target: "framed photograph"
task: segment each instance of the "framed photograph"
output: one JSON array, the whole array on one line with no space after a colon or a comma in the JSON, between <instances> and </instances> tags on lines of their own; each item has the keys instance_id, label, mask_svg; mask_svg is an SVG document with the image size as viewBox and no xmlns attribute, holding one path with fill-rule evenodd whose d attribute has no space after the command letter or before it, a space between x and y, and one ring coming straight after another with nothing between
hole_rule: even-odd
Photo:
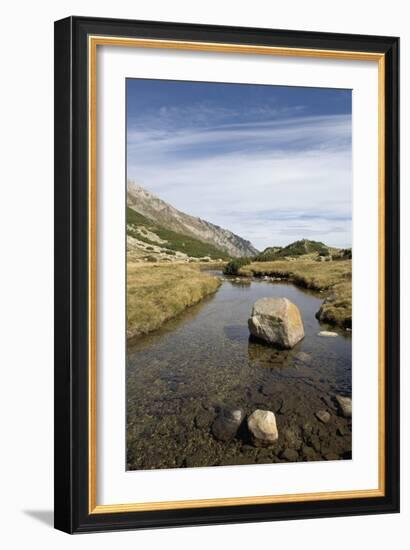
<instances>
[{"instance_id":1,"label":"framed photograph","mask_svg":"<svg viewBox=\"0 0 410 550\"><path fill-rule=\"evenodd\" d=\"M398 512L399 508L399 56L399 38L139 21L70 17L55 23L55 527L68 533Z\"/></svg>"}]
</instances>

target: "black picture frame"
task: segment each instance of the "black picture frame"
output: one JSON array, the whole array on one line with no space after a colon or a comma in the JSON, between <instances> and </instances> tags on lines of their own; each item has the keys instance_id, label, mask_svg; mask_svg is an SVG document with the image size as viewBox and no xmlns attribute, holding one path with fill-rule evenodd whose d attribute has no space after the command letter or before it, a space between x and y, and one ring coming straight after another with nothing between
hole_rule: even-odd
<instances>
[{"instance_id":1,"label":"black picture frame","mask_svg":"<svg viewBox=\"0 0 410 550\"><path fill-rule=\"evenodd\" d=\"M76 17L69 17L55 23L55 528L70 533L179 526L251 522L399 512L399 191L399 39L395 37L369 36L189 24ZM89 309L88 232L89 217L88 172L88 73L87 42L89 35L96 35L216 43L282 47L351 52L376 52L384 55L385 61L385 279L385 429L385 495L379 497L259 504L150 511L129 511L92 514L89 510L89 389L88 363L89 353L88 328Z\"/></svg>"}]
</instances>

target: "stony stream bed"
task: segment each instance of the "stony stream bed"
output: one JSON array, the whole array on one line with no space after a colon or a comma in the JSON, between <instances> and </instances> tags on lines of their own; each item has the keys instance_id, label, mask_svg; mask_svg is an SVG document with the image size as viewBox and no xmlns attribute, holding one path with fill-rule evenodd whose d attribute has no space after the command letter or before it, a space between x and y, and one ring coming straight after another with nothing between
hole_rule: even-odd
<instances>
[{"instance_id":1,"label":"stony stream bed","mask_svg":"<svg viewBox=\"0 0 410 550\"><path fill-rule=\"evenodd\" d=\"M127 343L127 466L128 470L326 460L351 459L352 420L343 417L335 399L337 395L351 396L351 333L336 328L338 337L318 337L320 330L336 330L319 323L315 317L322 301L320 294L307 291L281 281L268 281L257 279L246 281L225 278L217 293L189 309L153 333ZM299 307L305 328L305 338L291 350L279 350L250 340L247 322L254 302L261 297L286 297ZM256 408L275 412L279 438L272 447L253 447L244 421L232 441L220 441L212 434L212 424L221 411L240 407L248 417ZM325 423L317 417L318 410L330 412L330 419Z\"/></svg>"}]
</instances>

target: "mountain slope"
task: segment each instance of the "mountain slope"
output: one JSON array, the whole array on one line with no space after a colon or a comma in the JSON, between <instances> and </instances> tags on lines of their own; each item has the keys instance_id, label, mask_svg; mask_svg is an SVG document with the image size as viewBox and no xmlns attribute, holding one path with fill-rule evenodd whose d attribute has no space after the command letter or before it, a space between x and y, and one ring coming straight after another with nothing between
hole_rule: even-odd
<instances>
[{"instance_id":1,"label":"mountain slope","mask_svg":"<svg viewBox=\"0 0 410 550\"><path fill-rule=\"evenodd\" d=\"M317 252L325 252L329 249L323 242L316 241L305 239L294 242L281 249L277 254L282 257L287 256L298 256L312 253Z\"/></svg>"},{"instance_id":2,"label":"mountain slope","mask_svg":"<svg viewBox=\"0 0 410 550\"><path fill-rule=\"evenodd\" d=\"M233 257L252 256L258 253L251 243L229 231L211 223L201 219L184 213L178 210L148 191L132 182L128 182L127 197L127 205L133 210L144 216L163 228L188 236L211 245Z\"/></svg>"},{"instance_id":3,"label":"mountain slope","mask_svg":"<svg viewBox=\"0 0 410 550\"><path fill-rule=\"evenodd\" d=\"M290 257L296 257L310 255L327 257L328 256L341 254L341 249L327 246L322 242L304 239L293 242L284 247L268 247L257 255L256 261L272 261L283 258Z\"/></svg>"},{"instance_id":4,"label":"mountain slope","mask_svg":"<svg viewBox=\"0 0 410 550\"><path fill-rule=\"evenodd\" d=\"M128 253L136 259L138 257L152 260L157 259L171 259L186 260L190 258L228 259L228 255L223 251L210 244L191 237L165 228L157 224L131 208L127 206L127 241Z\"/></svg>"}]
</instances>

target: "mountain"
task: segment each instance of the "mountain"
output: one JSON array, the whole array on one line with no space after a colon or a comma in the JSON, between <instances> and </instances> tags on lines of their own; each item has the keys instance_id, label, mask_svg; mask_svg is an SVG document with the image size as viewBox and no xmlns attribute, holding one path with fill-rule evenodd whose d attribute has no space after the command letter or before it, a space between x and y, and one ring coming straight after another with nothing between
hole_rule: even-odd
<instances>
[{"instance_id":1,"label":"mountain","mask_svg":"<svg viewBox=\"0 0 410 550\"><path fill-rule=\"evenodd\" d=\"M131 209L152 222L157 226L177 234L183 235L214 247L225 255L233 257L250 257L256 255L258 252L251 243L228 230L194 216L181 212L142 187L132 182L128 182L127 195L127 206Z\"/></svg>"},{"instance_id":2,"label":"mountain","mask_svg":"<svg viewBox=\"0 0 410 550\"><path fill-rule=\"evenodd\" d=\"M272 247L268 247L258 254L255 259L258 261L272 261L278 258L278 253L281 251L282 247L278 246L274 246Z\"/></svg>"},{"instance_id":3,"label":"mountain","mask_svg":"<svg viewBox=\"0 0 410 550\"><path fill-rule=\"evenodd\" d=\"M305 239L301 239L290 244L284 247L268 247L257 255L256 261L271 261L287 257L293 257L309 255L320 256L324 257L339 253L340 249L327 246L322 242Z\"/></svg>"},{"instance_id":4,"label":"mountain","mask_svg":"<svg viewBox=\"0 0 410 550\"><path fill-rule=\"evenodd\" d=\"M186 235L172 231L161 226L135 211L131 208L127 206L127 252L129 259L136 260L146 260L151 261L166 260L170 261L174 260L185 261L195 259L204 259L223 260L229 258L228 254L212 245Z\"/></svg>"},{"instance_id":5,"label":"mountain","mask_svg":"<svg viewBox=\"0 0 410 550\"><path fill-rule=\"evenodd\" d=\"M314 253L322 253L326 254L329 250L329 248L323 242L310 240L306 239L302 239L294 242L281 249L278 253L278 257L293 256L299 256Z\"/></svg>"}]
</instances>

